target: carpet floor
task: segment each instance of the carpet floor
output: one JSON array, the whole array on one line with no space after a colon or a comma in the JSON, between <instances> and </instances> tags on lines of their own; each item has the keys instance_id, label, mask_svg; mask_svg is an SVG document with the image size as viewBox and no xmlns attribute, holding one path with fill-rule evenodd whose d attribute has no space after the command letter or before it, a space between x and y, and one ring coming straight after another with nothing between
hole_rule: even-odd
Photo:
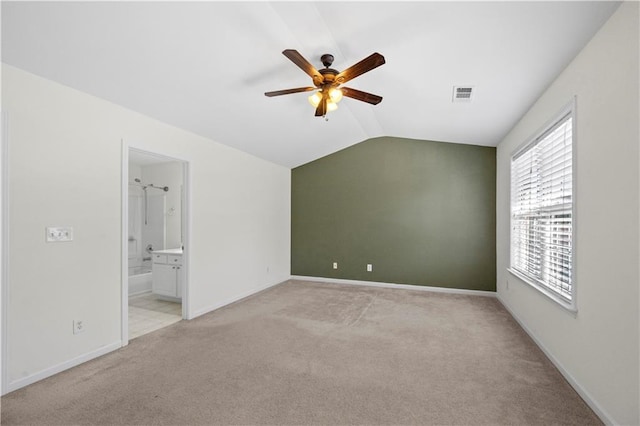
<instances>
[{"instance_id":1,"label":"carpet floor","mask_svg":"<svg viewBox=\"0 0 640 426\"><path fill-rule=\"evenodd\" d=\"M180 322L134 340L126 347L2 397L1 424L126 424L130 425L261 424L424 424L588 425L602 423L495 298L394 289L306 282L292 280L193 320Z\"/></svg>"}]
</instances>

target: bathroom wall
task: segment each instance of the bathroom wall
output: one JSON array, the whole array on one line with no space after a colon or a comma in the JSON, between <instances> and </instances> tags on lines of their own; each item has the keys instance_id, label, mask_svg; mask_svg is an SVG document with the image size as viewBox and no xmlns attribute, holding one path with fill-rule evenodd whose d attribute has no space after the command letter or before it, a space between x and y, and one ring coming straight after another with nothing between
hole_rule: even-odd
<instances>
[{"instance_id":1,"label":"bathroom wall","mask_svg":"<svg viewBox=\"0 0 640 426\"><path fill-rule=\"evenodd\" d=\"M121 312L122 158L123 140L133 147L188 161L191 179L191 227L188 306L191 318L287 279L290 275L290 170L62 85L2 64L2 110L7 112L9 132L8 143L8 268L5 333L7 348L3 392L21 387L121 346ZM75 240L65 243L45 243L46 226L72 226ZM75 319L84 321L85 332L74 335L72 324Z\"/></svg>"},{"instance_id":2,"label":"bathroom wall","mask_svg":"<svg viewBox=\"0 0 640 426\"><path fill-rule=\"evenodd\" d=\"M151 190L148 187L145 195L144 192L141 199L140 220L142 232L142 254L144 259L150 257L149 249L157 250L164 249L165 245L166 225L165 227L166 209L166 194L157 190Z\"/></svg>"},{"instance_id":3,"label":"bathroom wall","mask_svg":"<svg viewBox=\"0 0 640 426\"><path fill-rule=\"evenodd\" d=\"M153 184L157 186L169 186L169 191L165 192L155 189L148 189L148 194L155 196L165 195L165 205L163 214L165 223L164 247L154 247L154 249L173 248L178 248L182 246L181 213L181 198L183 178L183 172L182 163L178 162L168 162L166 163L143 166L141 170L142 182L146 184Z\"/></svg>"},{"instance_id":4,"label":"bathroom wall","mask_svg":"<svg viewBox=\"0 0 640 426\"><path fill-rule=\"evenodd\" d=\"M141 265L142 261L142 251L144 248L142 238L142 190L135 181L135 177L141 176L141 166L129 163L128 167L129 171L129 184L128 188L129 194L129 209L128 226L129 232L128 251L129 267L136 267Z\"/></svg>"}]
</instances>

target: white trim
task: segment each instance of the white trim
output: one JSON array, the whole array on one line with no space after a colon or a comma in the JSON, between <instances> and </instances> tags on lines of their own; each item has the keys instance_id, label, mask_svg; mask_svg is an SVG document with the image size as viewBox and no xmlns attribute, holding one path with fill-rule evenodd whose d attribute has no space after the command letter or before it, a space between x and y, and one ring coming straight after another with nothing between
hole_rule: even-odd
<instances>
[{"instance_id":1,"label":"white trim","mask_svg":"<svg viewBox=\"0 0 640 426\"><path fill-rule=\"evenodd\" d=\"M553 354L532 331L525 324L505 302L500 295L496 295L498 300L520 326L528 335L554 365L572 387L586 403L605 424L612 425L623 424L616 421L580 384Z\"/></svg>"},{"instance_id":2,"label":"white trim","mask_svg":"<svg viewBox=\"0 0 640 426\"><path fill-rule=\"evenodd\" d=\"M0 246L1 253L0 260L1 264L0 268L1 300L1 336L0 390L0 394L6 393L8 386L8 320L8 314L9 286L8 282L9 260L9 240L10 236L9 227L9 188L8 184L9 168L8 153L9 155L8 130L8 113L3 111L1 116L2 130L0 146L1 164L1 185L0 189L1 193L1 211L2 217L0 223L1 228L0 232L2 236Z\"/></svg>"},{"instance_id":3,"label":"white trim","mask_svg":"<svg viewBox=\"0 0 640 426\"><path fill-rule=\"evenodd\" d=\"M252 296L258 293L275 286L289 281L290 277L282 281L278 281L264 285L255 289L245 292L239 295L234 296L223 301L198 310L194 314L190 319L192 319L216 310L245 298Z\"/></svg>"},{"instance_id":4,"label":"white trim","mask_svg":"<svg viewBox=\"0 0 640 426\"><path fill-rule=\"evenodd\" d=\"M119 349L122 345L120 341L117 341L101 347L97 349L51 367L44 369L39 372L19 379L8 384L7 389L5 389L5 393L9 393L54 375L111 352Z\"/></svg>"},{"instance_id":5,"label":"white trim","mask_svg":"<svg viewBox=\"0 0 640 426\"><path fill-rule=\"evenodd\" d=\"M512 160L517 157L530 147L538 142L544 136L549 133L550 129L562 121L569 115L572 117L572 122L575 123L575 117L576 97L574 96L571 101L566 104L544 124L534 132L532 136L519 145L512 153L510 159ZM575 128L575 125L571 126Z\"/></svg>"},{"instance_id":6,"label":"white trim","mask_svg":"<svg viewBox=\"0 0 640 426\"><path fill-rule=\"evenodd\" d=\"M129 158L129 146L123 138L121 146L122 171L121 172L121 266L121 302L120 306L121 314L121 346L127 346L129 341L128 330L128 300L129 296L128 281L128 246L126 245L128 240L128 212L129 206L128 202L129 194L128 184L129 176L128 166Z\"/></svg>"},{"instance_id":7,"label":"white trim","mask_svg":"<svg viewBox=\"0 0 640 426\"><path fill-rule=\"evenodd\" d=\"M577 314L578 308L577 239L577 196L578 191L577 166L577 140L578 136L577 129L577 96L574 95L570 102L566 104L530 137L512 151L509 163L509 240L509 265L507 269L510 273L541 293L570 313ZM511 231L513 227L513 216L511 210L512 179L511 172L513 160L523 152L536 143L553 127L568 116L572 119L572 206L571 212L572 226L572 245L571 266L572 280L571 301L568 302L554 293L545 285L530 279L526 275L511 268L512 256L512 240Z\"/></svg>"},{"instance_id":8,"label":"white trim","mask_svg":"<svg viewBox=\"0 0 640 426\"><path fill-rule=\"evenodd\" d=\"M7 131L8 117L6 111L1 111L0 114L0 396L3 392L7 370L5 363L7 353L4 342L6 334L5 330L6 321L4 316L6 311L4 304L7 299L4 296L4 289L6 284L5 273L7 263L5 257L7 253L7 248L5 244L6 231L8 228L5 224L7 209L6 197L7 193L7 176L6 172L8 163L6 154L8 153L6 149L8 133ZM2 96L2 86L0 83L0 99L4 99ZM0 8L0 23L2 17L1 6ZM0 79L1 81L2 66L0 66ZM1 56L1 46L0 48L0 58Z\"/></svg>"},{"instance_id":9,"label":"white trim","mask_svg":"<svg viewBox=\"0 0 640 426\"><path fill-rule=\"evenodd\" d=\"M184 250L186 246L190 247L191 235L192 212L191 205L191 194L192 182L191 165L189 161L181 160L183 165L182 211L181 213L182 223L183 248L182 269L183 273L182 288L182 318L189 320L193 318L191 311L190 290L190 286L186 284L190 282L190 265L191 253L190 249Z\"/></svg>"},{"instance_id":10,"label":"white trim","mask_svg":"<svg viewBox=\"0 0 640 426\"><path fill-rule=\"evenodd\" d=\"M423 291L443 293L469 295L489 297L496 297L496 292L478 290L474 290L428 286L401 284L354 280L318 277L299 276L295 275L290 278L296 280L327 283L331 283L353 285L388 288Z\"/></svg>"},{"instance_id":11,"label":"white trim","mask_svg":"<svg viewBox=\"0 0 640 426\"><path fill-rule=\"evenodd\" d=\"M556 294L550 291L542 284L535 282L529 277L528 277L517 270L510 268L505 269L513 276L531 287L536 291L540 293L546 297L554 301L560 307L564 310L572 314L574 317L577 316L578 311L576 306L567 302Z\"/></svg>"},{"instance_id":12,"label":"white trim","mask_svg":"<svg viewBox=\"0 0 640 426\"><path fill-rule=\"evenodd\" d=\"M578 239L578 231L579 215L577 214L579 181L578 176L578 141L579 133L578 129L577 104L577 96L574 96L570 104L572 119L572 260L572 306L577 314L578 308L578 259L577 255Z\"/></svg>"}]
</instances>

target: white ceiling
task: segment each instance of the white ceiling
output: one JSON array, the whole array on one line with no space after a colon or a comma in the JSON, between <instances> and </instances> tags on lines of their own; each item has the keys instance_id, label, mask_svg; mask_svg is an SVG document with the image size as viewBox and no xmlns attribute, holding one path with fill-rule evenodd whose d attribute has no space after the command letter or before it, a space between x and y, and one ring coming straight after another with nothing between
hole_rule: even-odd
<instances>
[{"instance_id":1,"label":"white ceiling","mask_svg":"<svg viewBox=\"0 0 640 426\"><path fill-rule=\"evenodd\" d=\"M2 61L25 70L113 102L184 129L288 167L298 166L372 137L389 136L495 146L616 9L619 2L338 2L2 2ZM349 82L347 86L385 97L377 107L345 97L337 111L328 114L329 121L316 117L305 92L268 99L263 92L311 85L311 79L280 53L287 48L296 49L318 69L320 54L331 53L336 57L332 68L342 70L376 51L385 56L386 64ZM476 98L470 103L451 103L453 85L474 85Z\"/></svg>"}]
</instances>

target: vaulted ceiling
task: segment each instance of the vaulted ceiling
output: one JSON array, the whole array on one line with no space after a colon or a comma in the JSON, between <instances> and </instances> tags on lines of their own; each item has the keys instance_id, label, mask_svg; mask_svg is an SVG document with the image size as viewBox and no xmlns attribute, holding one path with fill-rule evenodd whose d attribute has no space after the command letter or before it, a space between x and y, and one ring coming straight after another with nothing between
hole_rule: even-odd
<instances>
[{"instance_id":1,"label":"vaulted ceiling","mask_svg":"<svg viewBox=\"0 0 640 426\"><path fill-rule=\"evenodd\" d=\"M257 156L288 167L298 166L372 137L389 136L495 146L617 8L619 2L569 1L527 2L73 2L2 2L2 61ZM307 102L308 92L270 98L263 92L311 85L311 79L280 53L285 49L296 49L318 69L322 53L334 54L333 68L342 70L376 51L385 56L386 64L349 82L348 86L383 96L383 101L377 107L345 97L338 110L327 115L328 121L314 116L314 108ZM452 103L452 87L461 85L474 86L474 99L468 103Z\"/></svg>"}]
</instances>

